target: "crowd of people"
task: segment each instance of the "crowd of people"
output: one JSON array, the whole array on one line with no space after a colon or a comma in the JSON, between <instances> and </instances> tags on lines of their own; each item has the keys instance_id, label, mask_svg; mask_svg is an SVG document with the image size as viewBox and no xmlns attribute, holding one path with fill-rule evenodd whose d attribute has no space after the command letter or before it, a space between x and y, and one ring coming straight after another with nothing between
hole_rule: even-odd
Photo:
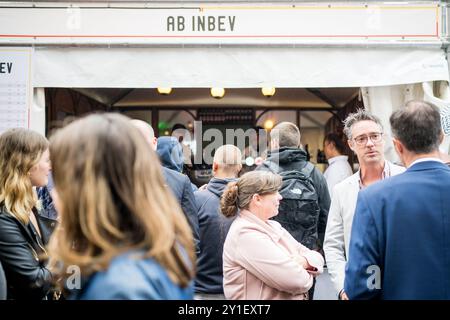
<instances>
[{"instance_id":1,"label":"crowd of people","mask_svg":"<svg viewBox=\"0 0 450 320\"><path fill-rule=\"evenodd\" d=\"M212 166L213 178L198 189L182 171L183 150L176 137L156 138L152 127L146 122L111 113L90 115L76 120L52 134L49 140L34 131L17 128L8 130L0 135L0 286L0 299L34 300L159 299L303 300L312 299L317 275L322 273L326 264L339 299L450 299L450 198L445 195L450 186L450 170L447 156L438 150L443 138L438 107L423 101L411 101L391 115L390 122L394 145L400 160L396 165L383 157L386 133L379 119L364 109L348 115L343 124L344 139L335 133L326 134L323 147L330 166L323 175L310 161L300 142L301 135L298 127L290 122L279 123L270 132L270 149L254 170L242 174L242 151L234 145L223 145L215 150ZM354 174L345 154L345 142L357 157L359 168Z\"/></svg>"}]
</instances>

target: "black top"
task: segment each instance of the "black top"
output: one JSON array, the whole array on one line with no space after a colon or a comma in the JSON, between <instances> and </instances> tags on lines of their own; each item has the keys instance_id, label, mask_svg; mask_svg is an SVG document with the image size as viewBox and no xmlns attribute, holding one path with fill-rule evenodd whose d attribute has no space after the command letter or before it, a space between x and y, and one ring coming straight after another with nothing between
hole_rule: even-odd
<instances>
[{"instance_id":1,"label":"black top","mask_svg":"<svg viewBox=\"0 0 450 320\"><path fill-rule=\"evenodd\" d=\"M44 248L47 244L51 234L56 226L56 221L41 216L36 209L32 209L38 223L42 236L41 238L30 221L26 226L8 212L3 204L0 207L0 261L3 267L5 273L7 285L7 299L14 299L38 300L46 298L52 283L52 276L50 272L46 267L46 253Z\"/></svg>"},{"instance_id":2,"label":"black top","mask_svg":"<svg viewBox=\"0 0 450 320\"><path fill-rule=\"evenodd\" d=\"M307 155L305 151L299 148L293 148L284 147L270 152L266 161L255 170L272 171L270 167L270 162L273 162L279 166L280 170L285 172L287 171L296 170L301 171L305 166L307 162ZM325 234L325 230L327 222L328 213L331 200L326 181L322 173L314 166L310 177L318 196L318 202L320 210L317 222L316 220L319 244L318 242L319 248L322 247ZM282 216L281 212L278 217Z\"/></svg>"},{"instance_id":3,"label":"black top","mask_svg":"<svg viewBox=\"0 0 450 320\"><path fill-rule=\"evenodd\" d=\"M226 218L220 211L220 199L228 183L238 179L224 179L212 178L205 190L195 192L195 197L197 202L200 233L200 254L197 258L197 273L195 281L195 291L200 293L217 294L223 294L223 262L222 258L224 242L231 224L235 218Z\"/></svg>"}]
</instances>

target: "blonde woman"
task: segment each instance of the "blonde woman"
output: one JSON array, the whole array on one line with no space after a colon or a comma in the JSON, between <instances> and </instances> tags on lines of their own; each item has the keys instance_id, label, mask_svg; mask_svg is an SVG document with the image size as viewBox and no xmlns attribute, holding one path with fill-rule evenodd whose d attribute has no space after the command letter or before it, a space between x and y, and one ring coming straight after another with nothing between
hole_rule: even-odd
<instances>
[{"instance_id":1,"label":"blonde woman","mask_svg":"<svg viewBox=\"0 0 450 320\"><path fill-rule=\"evenodd\" d=\"M298 242L277 222L269 219L277 215L281 196L278 192L282 182L281 177L270 172L254 171L245 174L236 182L229 183L221 199L221 211L227 217L237 216L231 227L225 240L223 258L224 284L224 292L227 299L264 300L274 299L299 300L307 299L309 290L313 284L313 278L323 271L324 260L318 252L310 250Z\"/></svg>"},{"instance_id":2,"label":"blonde woman","mask_svg":"<svg viewBox=\"0 0 450 320\"><path fill-rule=\"evenodd\" d=\"M60 226L50 244L52 258L61 263L64 270L73 265L78 267L81 272L83 286L71 297L75 299L189 299L193 298L192 283L194 272L194 250L192 232L178 204L165 186L157 156L128 118L117 114L92 115L74 122L57 132L51 139L51 155L54 183L53 196L56 208L60 216ZM63 280L70 275L62 273Z\"/></svg>"},{"instance_id":3,"label":"blonde woman","mask_svg":"<svg viewBox=\"0 0 450 320\"><path fill-rule=\"evenodd\" d=\"M46 299L51 287L52 275L46 266L46 252L44 248L56 223L40 215L37 209L37 196L33 187L41 187L46 185L50 168L48 142L43 136L30 130L22 129L11 129L0 135L0 261L4 269L7 283L7 299L22 299L35 300Z\"/></svg>"}]
</instances>

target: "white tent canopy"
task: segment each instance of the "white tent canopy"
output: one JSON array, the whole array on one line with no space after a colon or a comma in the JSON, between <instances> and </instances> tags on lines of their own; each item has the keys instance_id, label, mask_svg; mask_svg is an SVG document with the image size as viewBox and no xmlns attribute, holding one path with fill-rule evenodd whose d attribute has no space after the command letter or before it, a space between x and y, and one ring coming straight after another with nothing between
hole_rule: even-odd
<instances>
[{"instance_id":1,"label":"white tent canopy","mask_svg":"<svg viewBox=\"0 0 450 320\"><path fill-rule=\"evenodd\" d=\"M110 48L88 47L79 48L71 47L36 47L34 59L34 87L120 88L152 88L164 86L184 88L196 88L217 86L228 88L251 88L267 86L290 88L353 87L365 87L384 86L442 80L449 80L448 67L444 51L440 48L414 48L410 47L392 48L303 48L238 47L214 48L207 47L185 48L130 48L120 47Z\"/></svg>"}]
</instances>

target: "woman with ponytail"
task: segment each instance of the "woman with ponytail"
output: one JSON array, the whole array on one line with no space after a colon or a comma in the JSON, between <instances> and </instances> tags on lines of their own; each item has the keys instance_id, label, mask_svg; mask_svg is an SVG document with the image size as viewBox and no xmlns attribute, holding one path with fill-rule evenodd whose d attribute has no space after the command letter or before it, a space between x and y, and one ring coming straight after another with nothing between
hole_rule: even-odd
<instances>
[{"instance_id":1,"label":"woman with ponytail","mask_svg":"<svg viewBox=\"0 0 450 320\"><path fill-rule=\"evenodd\" d=\"M244 174L238 181L229 183L221 199L221 212L227 217L237 216L228 233L224 246L223 260L224 282L224 292L227 299L264 300L274 299L297 300L307 299L308 291L313 283L313 278L323 271L324 260L320 254L305 247L298 242L277 222L269 219L277 215L279 204L282 198L278 191L281 185L281 177L270 172L255 171Z\"/></svg>"}]
</instances>

